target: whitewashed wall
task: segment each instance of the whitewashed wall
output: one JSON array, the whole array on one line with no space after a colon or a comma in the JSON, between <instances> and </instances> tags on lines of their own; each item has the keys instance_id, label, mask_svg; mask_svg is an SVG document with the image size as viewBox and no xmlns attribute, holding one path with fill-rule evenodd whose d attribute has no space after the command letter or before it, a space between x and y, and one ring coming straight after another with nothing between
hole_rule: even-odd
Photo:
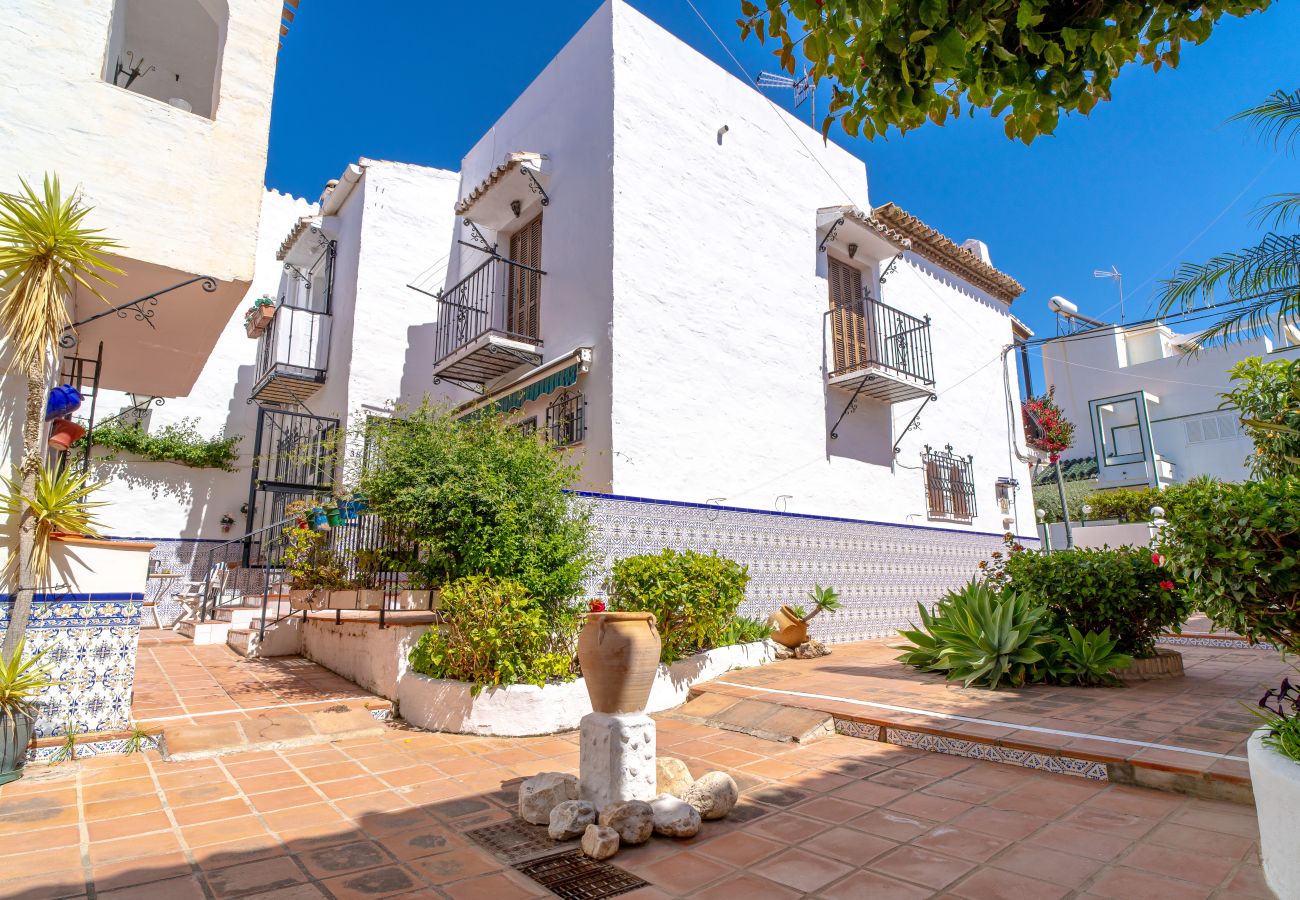
<instances>
[{"instance_id":1,"label":"whitewashed wall","mask_svg":"<svg viewBox=\"0 0 1300 900\"><path fill-rule=\"evenodd\" d=\"M864 164L845 149L823 144L820 135L623 3L612 3L615 69L614 144L613 493L701 502L718 497L727 505L773 510L780 494L788 511L911 524L928 523L919 453L925 443L973 455L979 514L973 524L951 528L1000 533L1004 526L993 495L996 478L1010 475L1028 486L1027 468L1009 461L1000 351L1012 338L1007 307L910 253L882 288L864 276L874 296L915 316L930 315L938 398L928 406L891 468L892 444L921 402L887 405L863 398L832 441L827 435L850 395L824 386L824 335L828 290L816 226L818 208L850 203L870 210ZM1033 519L1027 488L1019 503L1020 532L1031 533Z\"/></svg>"},{"instance_id":2,"label":"whitewashed wall","mask_svg":"<svg viewBox=\"0 0 1300 900\"><path fill-rule=\"evenodd\" d=\"M1093 336L1046 342L1043 346L1044 375L1048 384L1054 386L1056 399L1068 419L1075 423L1076 445L1065 455L1069 458L1096 455L1088 402L1142 390L1159 401L1149 403L1152 437L1156 452L1175 464L1175 479L1181 483L1200 475L1239 481L1248 476L1245 460L1253 451L1253 444L1246 435L1206 442L1189 442L1186 421L1218 414L1222 394L1234 387L1228 371L1243 359L1258 355L1266 361L1289 360L1300 357L1300 347L1275 348L1266 337L1227 347L1208 348L1195 356L1165 349L1170 355L1131 364L1123 332L1117 326L1098 330ZM1165 347L1180 337L1162 328L1159 333ZM1141 343L1152 345L1152 332ZM1126 467L1140 473L1142 466Z\"/></svg>"},{"instance_id":3,"label":"whitewashed wall","mask_svg":"<svg viewBox=\"0 0 1300 900\"><path fill-rule=\"evenodd\" d=\"M189 397L172 399L149 412L150 431L191 418L200 432L209 437L221 432L242 435L236 472L186 468L170 463L148 461L124 453L110 462L97 453L95 477L110 479L99 498L110 502L102 514L107 534L123 537L175 538L221 538L220 518L229 513L242 526L241 506L247 499L257 407L246 402L254 383L257 342L246 337L243 315L249 301L261 295L277 296L283 272L275 253L297 218L314 212L314 203L274 191L264 191L257 245L257 265L246 299L230 318ZM107 392L97 408L96 417L102 421L122 408L127 402L125 395Z\"/></svg>"}]
</instances>

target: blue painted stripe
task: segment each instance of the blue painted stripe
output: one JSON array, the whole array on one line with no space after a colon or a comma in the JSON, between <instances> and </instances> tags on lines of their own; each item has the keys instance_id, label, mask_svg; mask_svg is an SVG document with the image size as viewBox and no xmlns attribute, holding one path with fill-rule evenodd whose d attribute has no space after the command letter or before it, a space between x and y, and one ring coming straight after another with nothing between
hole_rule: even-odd
<instances>
[{"instance_id":1,"label":"blue painted stripe","mask_svg":"<svg viewBox=\"0 0 1300 900\"><path fill-rule=\"evenodd\" d=\"M1004 533L996 533L940 527L838 517L802 513L767 510L711 504L620 495L575 490L564 492L570 495L598 499L634 502L655 505L690 508L712 511L736 512L768 516L909 529L963 535L975 535L1002 538ZM1039 541L1038 536L1021 535L1017 539L1023 541Z\"/></svg>"},{"instance_id":2,"label":"blue painted stripe","mask_svg":"<svg viewBox=\"0 0 1300 900\"><path fill-rule=\"evenodd\" d=\"M33 603L89 602L140 602L144 600L144 594L140 592L113 592L91 593L38 593L33 595ZM14 594L0 594L0 603L12 603L14 599Z\"/></svg>"}]
</instances>

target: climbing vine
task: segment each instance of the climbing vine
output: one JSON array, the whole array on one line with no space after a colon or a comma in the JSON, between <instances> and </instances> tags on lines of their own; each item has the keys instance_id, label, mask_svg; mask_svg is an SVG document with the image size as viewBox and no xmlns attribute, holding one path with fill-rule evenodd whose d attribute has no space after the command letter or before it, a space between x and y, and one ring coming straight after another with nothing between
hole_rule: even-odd
<instances>
[{"instance_id":1,"label":"climbing vine","mask_svg":"<svg viewBox=\"0 0 1300 900\"><path fill-rule=\"evenodd\" d=\"M154 461L167 462L194 468L214 468L226 471L235 471L238 458L237 446L242 436L225 437L222 433L209 439L198 432L193 419L183 419L177 423L160 427L156 432L150 433L138 425L115 422L96 427L91 436L93 446L104 447L112 451L105 458L112 459L122 451Z\"/></svg>"}]
</instances>

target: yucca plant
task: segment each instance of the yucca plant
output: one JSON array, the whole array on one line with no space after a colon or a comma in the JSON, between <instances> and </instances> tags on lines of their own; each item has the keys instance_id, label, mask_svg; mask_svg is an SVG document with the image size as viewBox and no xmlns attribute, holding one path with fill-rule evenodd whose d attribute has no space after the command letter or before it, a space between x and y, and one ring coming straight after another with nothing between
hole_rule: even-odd
<instances>
[{"instance_id":1,"label":"yucca plant","mask_svg":"<svg viewBox=\"0 0 1300 900\"><path fill-rule=\"evenodd\" d=\"M1046 665L1053 680L1063 684L1092 685L1114 685L1122 682L1111 670L1126 668L1132 664L1133 657L1116 651L1117 640L1111 638L1109 628L1099 632L1081 633L1075 626L1069 625L1065 635L1055 635L1055 645L1045 651L1048 658Z\"/></svg>"},{"instance_id":2,"label":"yucca plant","mask_svg":"<svg viewBox=\"0 0 1300 900\"><path fill-rule=\"evenodd\" d=\"M30 517L34 524L30 557L32 570L39 584L50 585L50 541L54 533L70 533L98 537L100 524L93 510L108 505L104 502L88 500L91 494L103 486L103 482L91 482L88 473L74 471L69 467L40 465L31 493L24 493L22 482L15 478L1 478L7 492L0 499L0 513Z\"/></svg>"},{"instance_id":3,"label":"yucca plant","mask_svg":"<svg viewBox=\"0 0 1300 900\"><path fill-rule=\"evenodd\" d=\"M973 579L959 591L949 592L931 617L922 610L923 636L918 629L901 632L915 643L898 647L906 651L898 660L930 670L943 672L949 680L961 680L964 686L979 685L995 689L1003 683L1019 686L1037 678L1044 658L1041 648L1052 640L1045 622L1046 608L1032 604L1028 596L1010 592L1000 593Z\"/></svg>"},{"instance_id":4,"label":"yucca plant","mask_svg":"<svg viewBox=\"0 0 1300 900\"><path fill-rule=\"evenodd\" d=\"M808 597L813 603L813 610L801 618L805 623L811 621L814 617L823 612L834 612L841 608L841 602L838 593L830 586L823 587L816 583L814 589L808 593Z\"/></svg>"},{"instance_id":5,"label":"yucca plant","mask_svg":"<svg viewBox=\"0 0 1300 900\"><path fill-rule=\"evenodd\" d=\"M0 332L9 346L14 365L10 372L21 372L27 384L23 428L23 455L18 467L22 496L34 496L43 454L41 441L45 402L59 337L71 322L69 306L72 290L79 285L95 297L110 273L121 273L103 257L118 245L85 223L91 209L82 205L75 193L64 196L58 177L47 175L40 194L24 180L18 193L0 193ZM37 522L32 513L22 513L18 525L18 584L0 658L12 660L24 635L30 615L31 598L38 585L33 555Z\"/></svg>"},{"instance_id":6,"label":"yucca plant","mask_svg":"<svg viewBox=\"0 0 1300 900\"><path fill-rule=\"evenodd\" d=\"M18 778L24 763L36 713L35 700L45 688L57 683L51 676L50 667L43 662L44 650L24 660L25 641L19 640L13 655L6 660L0 660L0 785Z\"/></svg>"}]
</instances>

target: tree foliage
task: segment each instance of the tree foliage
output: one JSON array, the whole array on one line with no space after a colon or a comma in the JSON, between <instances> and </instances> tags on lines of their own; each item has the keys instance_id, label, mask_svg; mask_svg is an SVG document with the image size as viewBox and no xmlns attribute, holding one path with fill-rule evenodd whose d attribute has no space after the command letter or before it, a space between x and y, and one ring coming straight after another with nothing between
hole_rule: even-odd
<instances>
[{"instance_id":1,"label":"tree foliage","mask_svg":"<svg viewBox=\"0 0 1300 900\"><path fill-rule=\"evenodd\" d=\"M1208 0L1204 3L1034 0L767 0L742 0L741 36L775 40L781 67L792 75L800 74L797 53L804 57L815 80L828 79L834 88L831 109L821 128L826 135L837 118L848 135L873 137L894 126L903 132L980 108L1003 118L1006 136L1029 143L1040 134L1052 134L1062 113L1089 113L1099 102L1110 99L1112 82L1125 64L1177 67L1184 44L1204 43L1222 15L1241 16L1267 8L1271 0Z\"/></svg>"},{"instance_id":2,"label":"tree foliage","mask_svg":"<svg viewBox=\"0 0 1300 900\"><path fill-rule=\"evenodd\" d=\"M1239 410L1243 427L1254 443L1254 453L1246 460L1253 476L1264 478L1300 473L1300 360L1265 362L1259 357L1250 357L1236 364L1230 371L1235 387L1221 396Z\"/></svg>"}]
</instances>

